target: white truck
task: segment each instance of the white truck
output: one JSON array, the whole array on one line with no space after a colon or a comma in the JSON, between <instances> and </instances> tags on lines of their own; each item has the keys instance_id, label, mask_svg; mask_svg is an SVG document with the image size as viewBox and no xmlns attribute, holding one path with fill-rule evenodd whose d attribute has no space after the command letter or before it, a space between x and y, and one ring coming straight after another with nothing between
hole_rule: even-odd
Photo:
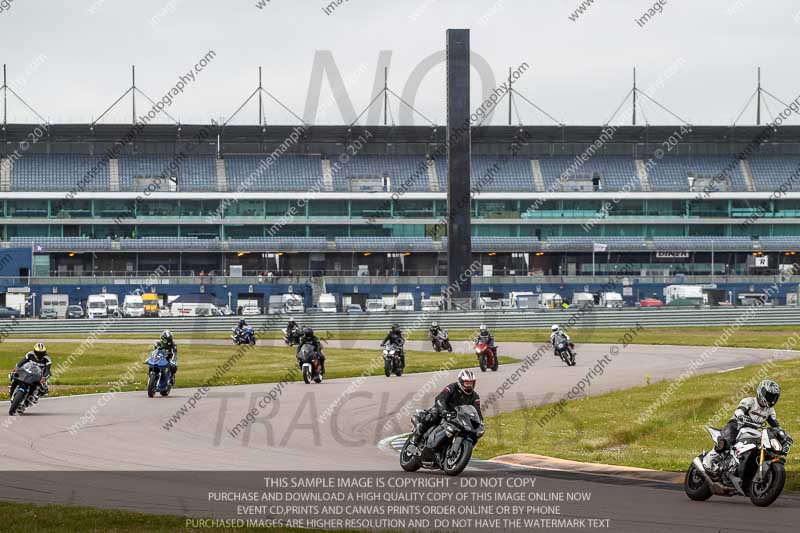
<instances>
[{"instance_id":1,"label":"white truck","mask_svg":"<svg viewBox=\"0 0 800 533\"><path fill-rule=\"evenodd\" d=\"M140 318L144 317L144 304L142 296L139 294L129 294L124 296L122 311L123 317L134 318Z\"/></svg>"},{"instance_id":2,"label":"white truck","mask_svg":"<svg viewBox=\"0 0 800 533\"><path fill-rule=\"evenodd\" d=\"M432 297L427 299L421 299L421 311L426 312L436 312L441 311L442 307L442 301L441 297L437 296Z\"/></svg>"},{"instance_id":3,"label":"white truck","mask_svg":"<svg viewBox=\"0 0 800 533\"><path fill-rule=\"evenodd\" d=\"M29 295L28 293L20 292L8 292L6 295L6 301L5 306L15 309L19 314L16 316L21 317L26 316L26 305Z\"/></svg>"},{"instance_id":4,"label":"white truck","mask_svg":"<svg viewBox=\"0 0 800 533\"><path fill-rule=\"evenodd\" d=\"M700 305L704 303L704 296L703 292L704 287L700 285L669 285L664 288L665 303L667 305L676 300L683 299L687 300L696 305Z\"/></svg>"},{"instance_id":5,"label":"white truck","mask_svg":"<svg viewBox=\"0 0 800 533\"><path fill-rule=\"evenodd\" d=\"M305 312L303 296L299 294L282 294L284 304L284 308L287 313L293 314L297 313L301 313Z\"/></svg>"},{"instance_id":6,"label":"white truck","mask_svg":"<svg viewBox=\"0 0 800 533\"><path fill-rule=\"evenodd\" d=\"M65 294L43 294L41 301L41 310L51 308L55 310L57 318L66 318L67 309L69 306L69 297Z\"/></svg>"},{"instance_id":7,"label":"white truck","mask_svg":"<svg viewBox=\"0 0 800 533\"><path fill-rule=\"evenodd\" d=\"M328 293L320 295L318 303L318 307L325 313L337 313L337 307L336 298L334 294L326 294Z\"/></svg>"},{"instance_id":8,"label":"white truck","mask_svg":"<svg viewBox=\"0 0 800 533\"><path fill-rule=\"evenodd\" d=\"M513 291L509 293L509 307L516 309L534 309L539 307L539 295L535 294L532 292L524 292L526 291L518 292Z\"/></svg>"},{"instance_id":9,"label":"white truck","mask_svg":"<svg viewBox=\"0 0 800 533\"><path fill-rule=\"evenodd\" d=\"M489 310L500 309L502 305L501 301L498 299L493 299L489 297L480 297L480 309L485 310Z\"/></svg>"},{"instance_id":10,"label":"white truck","mask_svg":"<svg viewBox=\"0 0 800 533\"><path fill-rule=\"evenodd\" d=\"M542 293L540 296L540 303L542 308L553 309L560 308L563 301L561 296L557 293Z\"/></svg>"},{"instance_id":11,"label":"white truck","mask_svg":"<svg viewBox=\"0 0 800 533\"><path fill-rule=\"evenodd\" d=\"M376 299L367 299L365 308L366 312L385 312L384 300L381 298Z\"/></svg>"},{"instance_id":12,"label":"white truck","mask_svg":"<svg viewBox=\"0 0 800 533\"><path fill-rule=\"evenodd\" d=\"M172 304L171 309L171 316L222 316L221 312L214 304L208 303L189 303L177 302Z\"/></svg>"},{"instance_id":13,"label":"white truck","mask_svg":"<svg viewBox=\"0 0 800 533\"><path fill-rule=\"evenodd\" d=\"M601 293L600 298L600 306L607 308L619 308L623 307L623 298L621 294L617 292L610 291Z\"/></svg>"},{"instance_id":14,"label":"white truck","mask_svg":"<svg viewBox=\"0 0 800 533\"><path fill-rule=\"evenodd\" d=\"M594 296L592 293L584 292L575 292L572 297L571 306L576 307L590 306L594 305Z\"/></svg>"},{"instance_id":15,"label":"white truck","mask_svg":"<svg viewBox=\"0 0 800 533\"><path fill-rule=\"evenodd\" d=\"M119 302L118 298L116 294L105 293L104 296L106 300L107 315L110 316L118 313L119 309Z\"/></svg>"},{"instance_id":16,"label":"white truck","mask_svg":"<svg viewBox=\"0 0 800 533\"><path fill-rule=\"evenodd\" d=\"M406 292L398 293L395 304L395 309L399 311L414 311L414 301L412 293Z\"/></svg>"},{"instance_id":17,"label":"white truck","mask_svg":"<svg viewBox=\"0 0 800 533\"><path fill-rule=\"evenodd\" d=\"M108 316L106 294L94 294L88 296L87 303L86 315L88 319L100 318L105 318Z\"/></svg>"}]
</instances>

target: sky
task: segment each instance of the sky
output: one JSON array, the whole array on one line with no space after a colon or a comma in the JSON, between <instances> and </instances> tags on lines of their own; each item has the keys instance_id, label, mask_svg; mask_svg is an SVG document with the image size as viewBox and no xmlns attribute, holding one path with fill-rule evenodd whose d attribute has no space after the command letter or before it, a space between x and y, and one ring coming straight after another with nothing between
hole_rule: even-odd
<instances>
[{"instance_id":1,"label":"sky","mask_svg":"<svg viewBox=\"0 0 800 533\"><path fill-rule=\"evenodd\" d=\"M383 85L383 64L389 67L389 88L437 125L445 122L444 64L434 60L443 54L447 28L470 28L473 58L471 107L480 106L481 96L503 82L509 67L529 66L514 84L515 89L562 124L606 124L631 89L633 67L637 68L638 86L675 114L676 118L644 99L638 122L731 125L756 89L756 68L761 65L763 87L785 103L800 96L800 70L796 65L800 40L800 5L797 1L715 0L639 0L342 0L171 0L0 0L0 59L8 65L8 85L51 123L91 123L131 86L131 65L136 65L137 87L154 100L160 100L210 52L214 54L164 109L182 123L207 123L212 119L239 124L256 124L259 110L254 99L231 120L232 114L257 87L258 66L263 67L263 87L292 112L264 95L267 124L297 124L299 118L314 124L350 124ZM513 122L532 125L555 123L517 96ZM427 124L425 119L404 109L395 96L390 96L391 124ZM8 122L34 122L38 119L9 93ZM130 97L103 117L100 123L131 123ZM326 74L332 65L339 71L345 90L333 94ZM784 106L766 95L765 120ZM327 67L319 92L311 82L315 67ZM755 103L750 104L738 124L755 124ZM505 99L490 122L502 125L507 119ZM413 72L428 57L433 57L431 70ZM630 123L630 110L625 106L616 123ZM360 123L382 120L377 111L363 116ZM140 94L136 99L140 111L150 106ZM155 122L170 123L169 117L161 114ZM786 123L800 123L796 116Z\"/></svg>"}]
</instances>

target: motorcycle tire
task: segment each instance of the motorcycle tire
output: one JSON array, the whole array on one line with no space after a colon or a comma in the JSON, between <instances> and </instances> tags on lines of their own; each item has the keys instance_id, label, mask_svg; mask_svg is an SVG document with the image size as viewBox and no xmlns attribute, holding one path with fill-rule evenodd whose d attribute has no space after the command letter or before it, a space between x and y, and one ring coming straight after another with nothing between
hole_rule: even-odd
<instances>
[{"instance_id":1,"label":"motorcycle tire","mask_svg":"<svg viewBox=\"0 0 800 533\"><path fill-rule=\"evenodd\" d=\"M392 365L390 361L385 359L384 364L384 372L386 377L390 377L390 376L392 372Z\"/></svg>"},{"instance_id":2,"label":"motorcycle tire","mask_svg":"<svg viewBox=\"0 0 800 533\"><path fill-rule=\"evenodd\" d=\"M17 412L19 408L22 403L25 396L25 390L16 389L10 403L9 412L9 416L14 416Z\"/></svg>"},{"instance_id":3,"label":"motorcycle tire","mask_svg":"<svg viewBox=\"0 0 800 533\"><path fill-rule=\"evenodd\" d=\"M453 351L452 346L449 342L448 340L447 345L447 350L448 352L452 352Z\"/></svg>"},{"instance_id":4,"label":"motorcycle tire","mask_svg":"<svg viewBox=\"0 0 800 533\"><path fill-rule=\"evenodd\" d=\"M487 363L485 354L483 354L479 356L479 365L482 372L486 372L487 368Z\"/></svg>"},{"instance_id":5,"label":"motorcycle tire","mask_svg":"<svg viewBox=\"0 0 800 533\"><path fill-rule=\"evenodd\" d=\"M412 436L409 436L400 452L400 465L403 470L409 472L415 472L421 468L421 457L417 455L412 455L406 450L411 443Z\"/></svg>"},{"instance_id":6,"label":"motorcycle tire","mask_svg":"<svg viewBox=\"0 0 800 533\"><path fill-rule=\"evenodd\" d=\"M158 374L154 373L150 373L149 375L147 387L147 393L148 397L153 398L155 395L158 379Z\"/></svg>"},{"instance_id":7,"label":"motorcycle tire","mask_svg":"<svg viewBox=\"0 0 800 533\"><path fill-rule=\"evenodd\" d=\"M323 380L323 376L324 375L320 374L313 378L313 381L318 384L322 382Z\"/></svg>"},{"instance_id":8,"label":"motorcycle tire","mask_svg":"<svg viewBox=\"0 0 800 533\"><path fill-rule=\"evenodd\" d=\"M254 346L256 345L256 339L254 336L251 340L250 344Z\"/></svg>"},{"instance_id":9,"label":"motorcycle tire","mask_svg":"<svg viewBox=\"0 0 800 533\"><path fill-rule=\"evenodd\" d=\"M760 483L756 481L756 475L751 482L749 493L751 502L755 505L761 507L766 507L772 504L779 497L783 490L786 478L785 466L781 463L777 462L771 464L765 476L765 482Z\"/></svg>"},{"instance_id":10,"label":"motorcycle tire","mask_svg":"<svg viewBox=\"0 0 800 533\"><path fill-rule=\"evenodd\" d=\"M394 370L395 375L398 377L402 376L404 369L403 367L399 367Z\"/></svg>"},{"instance_id":11,"label":"motorcycle tire","mask_svg":"<svg viewBox=\"0 0 800 533\"><path fill-rule=\"evenodd\" d=\"M310 384L311 380L311 372L309 368L305 366L303 368L303 379L306 384Z\"/></svg>"},{"instance_id":12,"label":"motorcycle tire","mask_svg":"<svg viewBox=\"0 0 800 533\"><path fill-rule=\"evenodd\" d=\"M499 361L497 357L493 356L493 362L492 360L491 370L496 372L498 370L499 366Z\"/></svg>"},{"instance_id":13,"label":"motorcycle tire","mask_svg":"<svg viewBox=\"0 0 800 533\"><path fill-rule=\"evenodd\" d=\"M473 448L473 444L467 440L462 440L461 447L457 459L451 463L449 457L450 449L446 453L443 469L448 476L457 476L465 469L471 458Z\"/></svg>"},{"instance_id":14,"label":"motorcycle tire","mask_svg":"<svg viewBox=\"0 0 800 533\"><path fill-rule=\"evenodd\" d=\"M708 499L712 496L712 490L706 481L697 470L694 464L691 464L686 474L684 482L684 489L686 494L691 500L698 501L704 501Z\"/></svg>"}]
</instances>

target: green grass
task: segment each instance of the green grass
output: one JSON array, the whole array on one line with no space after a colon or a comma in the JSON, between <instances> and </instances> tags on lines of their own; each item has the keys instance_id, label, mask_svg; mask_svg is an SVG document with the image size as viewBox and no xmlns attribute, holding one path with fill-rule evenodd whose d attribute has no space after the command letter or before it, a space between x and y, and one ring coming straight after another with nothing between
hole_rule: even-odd
<instances>
[{"instance_id":1,"label":"green grass","mask_svg":"<svg viewBox=\"0 0 800 533\"><path fill-rule=\"evenodd\" d=\"M119 345L95 343L65 371L50 380L51 396L105 392L121 380L131 366L135 368L133 379L125 382L117 390L145 390L146 366L142 363L149 354L149 347L140 345ZM211 386L275 382L281 381L289 369L296 366L295 347L272 347L258 345L245 350L244 355L225 376L212 382ZM179 387L198 387L216 372L216 368L237 352L237 346L193 345L180 346L178 382ZM382 353L377 350L359 350L326 348L326 377L333 378L360 376ZM406 357L406 372L410 373L440 370L452 355L454 361L449 367L458 368L476 366L476 357L471 354L466 354L408 351ZM11 369L26 351L18 345L3 342L0 346L0 369ZM50 343L47 350L53 360L54 371L81 345L76 343ZM0 391L0 399L8 399L8 389L4 386ZM382 364L371 374L383 375ZM515 362L513 358L501 357L501 363Z\"/></svg>"},{"instance_id":2,"label":"green grass","mask_svg":"<svg viewBox=\"0 0 800 533\"><path fill-rule=\"evenodd\" d=\"M721 326L681 328L677 335L674 328L644 328L631 343L638 344L702 346L712 345L723 331ZM782 340L798 331L798 326L747 326L740 328L729 340L728 347L762 348L774 346L776 339ZM579 344L610 344L617 343L621 335L629 330L625 328L585 328L575 329L570 332L575 342ZM508 329L492 328L496 341L500 346L504 342L525 342L538 343L548 341L550 333L548 328L537 330ZM382 331L320 331L316 331L320 336L330 340L381 340L386 333ZM178 338L207 339L229 339L229 333L198 333L178 334ZM454 345L461 341L474 339L476 330L449 330L450 337ZM100 335L100 338L153 339L154 335L122 334ZM427 340L427 330L408 331L408 339L413 340ZM281 331L272 331L259 336L262 339L278 339L283 337ZM66 335L58 334L59 338L82 339L87 336L82 334ZM557 323L559 317L553 317ZM27 337L33 342L35 338Z\"/></svg>"},{"instance_id":3,"label":"green grass","mask_svg":"<svg viewBox=\"0 0 800 533\"><path fill-rule=\"evenodd\" d=\"M502 414L488 419L486 435L476 449L476 457L487 458L506 454L526 452L579 461L631 466L668 471L685 471L692 458L703 449L709 449L713 444L704 427L707 421L729 401L735 405L714 423L719 427L727 421L740 398L734 396L758 373L758 365L722 374L707 374L690 378L643 424L636 423L639 415L669 388L670 380L586 399L567 402L562 413L558 414L542 427L537 423L552 411L553 404ZM800 442L800 358L776 363L770 370L769 377L781 385L783 393L777 409L782 426ZM787 490L800 491L800 450L797 446L787 457Z\"/></svg>"},{"instance_id":4,"label":"green grass","mask_svg":"<svg viewBox=\"0 0 800 533\"><path fill-rule=\"evenodd\" d=\"M12 503L0 502L0 522L9 525L10 531L15 529L10 525L15 523L17 531L25 531L31 533L134 533L145 532L154 533L172 533L180 531L188 533L218 533L234 531L248 532L301 533L323 531L316 529L299 529L279 527L271 528L250 528L246 527L233 529L213 528L198 528L186 527L187 519L182 517L153 515L132 512L60 505L38 505L22 503Z\"/></svg>"}]
</instances>

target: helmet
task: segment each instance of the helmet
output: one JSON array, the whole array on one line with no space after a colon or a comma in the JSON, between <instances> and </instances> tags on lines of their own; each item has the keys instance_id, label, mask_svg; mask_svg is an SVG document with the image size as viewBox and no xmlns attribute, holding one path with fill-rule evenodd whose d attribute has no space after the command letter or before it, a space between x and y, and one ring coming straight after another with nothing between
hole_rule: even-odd
<instances>
[{"instance_id":1,"label":"helmet","mask_svg":"<svg viewBox=\"0 0 800 533\"><path fill-rule=\"evenodd\" d=\"M395 323L391 326L392 333L393 332L397 333L400 332L400 328L399 324Z\"/></svg>"},{"instance_id":2,"label":"helmet","mask_svg":"<svg viewBox=\"0 0 800 533\"><path fill-rule=\"evenodd\" d=\"M434 321L433 321L431 325L431 327L438 327L438 322Z\"/></svg>"},{"instance_id":3,"label":"helmet","mask_svg":"<svg viewBox=\"0 0 800 533\"><path fill-rule=\"evenodd\" d=\"M33 348L33 352L36 358L40 359L47 355L47 351L45 345L40 342L35 344Z\"/></svg>"},{"instance_id":4,"label":"helmet","mask_svg":"<svg viewBox=\"0 0 800 533\"><path fill-rule=\"evenodd\" d=\"M239 324L240 327L246 326L247 324L245 319L240 319Z\"/></svg>"},{"instance_id":5,"label":"helmet","mask_svg":"<svg viewBox=\"0 0 800 533\"><path fill-rule=\"evenodd\" d=\"M161 340L167 342L172 341L173 337L172 333L168 330L166 330L162 332L161 336Z\"/></svg>"},{"instance_id":6,"label":"helmet","mask_svg":"<svg viewBox=\"0 0 800 533\"><path fill-rule=\"evenodd\" d=\"M476 379L474 374L471 370L467 369L462 369L458 376L458 383L459 387L464 394L469 394L473 392L476 383Z\"/></svg>"},{"instance_id":7,"label":"helmet","mask_svg":"<svg viewBox=\"0 0 800 533\"><path fill-rule=\"evenodd\" d=\"M295 320L292 316L288 317L288 322L290 323L294 323L295 321Z\"/></svg>"},{"instance_id":8,"label":"helmet","mask_svg":"<svg viewBox=\"0 0 800 533\"><path fill-rule=\"evenodd\" d=\"M560 329L559 325L554 324L554 325L551 326L551 331L554 332L558 331Z\"/></svg>"},{"instance_id":9,"label":"helmet","mask_svg":"<svg viewBox=\"0 0 800 533\"><path fill-rule=\"evenodd\" d=\"M487 326L485 324L481 324L479 328L482 333L487 331Z\"/></svg>"},{"instance_id":10,"label":"helmet","mask_svg":"<svg viewBox=\"0 0 800 533\"><path fill-rule=\"evenodd\" d=\"M781 393L779 384L771 380L762 380L757 387L757 398L758 402L761 407L773 407L777 403Z\"/></svg>"},{"instance_id":11,"label":"helmet","mask_svg":"<svg viewBox=\"0 0 800 533\"><path fill-rule=\"evenodd\" d=\"M302 332L305 337L311 337L314 335L313 330L312 328L308 327L304 327L302 331Z\"/></svg>"}]
</instances>

